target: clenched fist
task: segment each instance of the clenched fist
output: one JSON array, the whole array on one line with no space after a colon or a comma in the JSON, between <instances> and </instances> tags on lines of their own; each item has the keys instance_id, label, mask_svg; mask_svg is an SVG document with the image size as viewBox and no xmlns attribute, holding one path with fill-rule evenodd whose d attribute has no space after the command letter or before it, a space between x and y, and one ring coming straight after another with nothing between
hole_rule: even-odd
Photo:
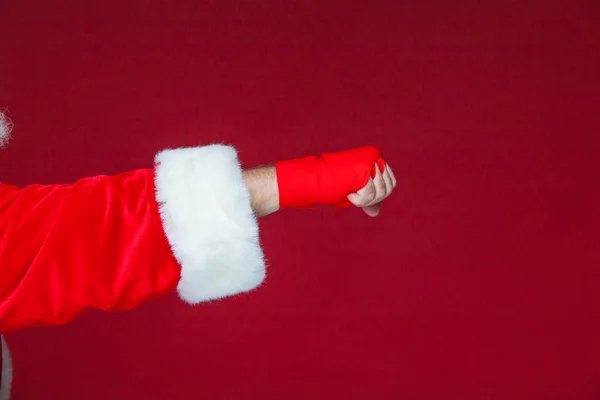
<instances>
[{"instance_id":1,"label":"clenched fist","mask_svg":"<svg viewBox=\"0 0 600 400\"><path fill-rule=\"evenodd\" d=\"M379 150L373 145L356 149L318 156L307 157L299 159L283 161L276 163L277 180L279 191L279 204L280 208L297 207L311 207L317 204L328 205L339 207L347 207L354 205L363 209L367 215L374 217L379 214L382 201L391 194L396 185L396 181L392 170Z\"/></svg>"}]
</instances>

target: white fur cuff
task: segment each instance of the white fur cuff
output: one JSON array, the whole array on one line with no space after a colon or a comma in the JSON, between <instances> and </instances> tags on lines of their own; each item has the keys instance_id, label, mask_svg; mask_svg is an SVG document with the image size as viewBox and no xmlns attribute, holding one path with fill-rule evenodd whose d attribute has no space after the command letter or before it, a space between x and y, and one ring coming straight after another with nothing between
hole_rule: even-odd
<instances>
[{"instance_id":1,"label":"white fur cuff","mask_svg":"<svg viewBox=\"0 0 600 400\"><path fill-rule=\"evenodd\" d=\"M220 145L212 145L204 147L188 148L161 151L155 158L155 176L156 196L165 232L175 257L181 266L181 277L177 289L180 297L185 301L192 304L248 291L257 287L265 279L265 265L258 235L258 225L250 204L250 197L244 182L236 151L231 147Z\"/></svg>"},{"instance_id":2,"label":"white fur cuff","mask_svg":"<svg viewBox=\"0 0 600 400\"><path fill-rule=\"evenodd\" d=\"M10 134L12 126L12 125L6 116L0 111L0 148L5 146L10 138Z\"/></svg>"}]
</instances>

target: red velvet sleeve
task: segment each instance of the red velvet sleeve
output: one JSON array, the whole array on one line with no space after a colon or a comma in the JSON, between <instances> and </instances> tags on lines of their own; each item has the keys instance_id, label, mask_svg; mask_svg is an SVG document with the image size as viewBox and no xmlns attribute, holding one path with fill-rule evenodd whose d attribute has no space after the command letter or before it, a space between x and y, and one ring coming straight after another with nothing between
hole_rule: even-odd
<instances>
[{"instance_id":1,"label":"red velvet sleeve","mask_svg":"<svg viewBox=\"0 0 600 400\"><path fill-rule=\"evenodd\" d=\"M20 188L0 183L0 333L27 327L67 323L86 309L113 310L126 310L176 288L181 299L191 304L252 290L263 281L265 274L263 254L259 244L257 222L251 209L249 196L235 150L229 146L213 145L194 148L166 150L157 155L154 170L144 169L113 176L100 176L81 180L71 185L36 185Z\"/></svg>"},{"instance_id":2,"label":"red velvet sleeve","mask_svg":"<svg viewBox=\"0 0 600 400\"><path fill-rule=\"evenodd\" d=\"M115 310L131 309L146 300L174 289L179 281L180 269L171 251L163 230L154 193L154 174L152 170L139 170L111 177L102 176L80 180L73 185L29 186L21 189L0 184L0 333L28 326L58 324L67 322L86 309Z\"/></svg>"}]
</instances>

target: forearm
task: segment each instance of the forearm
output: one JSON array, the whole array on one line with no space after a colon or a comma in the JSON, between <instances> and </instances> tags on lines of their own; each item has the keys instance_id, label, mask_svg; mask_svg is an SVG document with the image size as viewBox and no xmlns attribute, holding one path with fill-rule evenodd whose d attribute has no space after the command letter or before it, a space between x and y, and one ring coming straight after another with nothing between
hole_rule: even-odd
<instances>
[{"instance_id":1,"label":"forearm","mask_svg":"<svg viewBox=\"0 0 600 400\"><path fill-rule=\"evenodd\" d=\"M279 197L276 170L274 166L266 166L243 171L243 176L245 183L250 195L252 209L258 218L271 214L279 210Z\"/></svg>"}]
</instances>

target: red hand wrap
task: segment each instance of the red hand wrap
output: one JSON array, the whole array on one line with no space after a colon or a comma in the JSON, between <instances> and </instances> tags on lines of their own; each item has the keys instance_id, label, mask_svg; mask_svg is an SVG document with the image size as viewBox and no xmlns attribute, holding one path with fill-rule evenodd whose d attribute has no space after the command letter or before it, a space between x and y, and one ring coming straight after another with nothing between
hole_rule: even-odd
<instances>
[{"instance_id":1,"label":"red hand wrap","mask_svg":"<svg viewBox=\"0 0 600 400\"><path fill-rule=\"evenodd\" d=\"M279 191L280 208L311 206L315 204L331 205L338 207L348 207L353 204L346 198L348 194L356 192L366 186L370 177L374 178L376 173L375 165L377 165L382 174L385 168L385 161L382 154L376 147L369 146L331 154L324 154L318 157L313 156L304 158L284 161L276 163L277 178Z\"/></svg>"}]
</instances>

